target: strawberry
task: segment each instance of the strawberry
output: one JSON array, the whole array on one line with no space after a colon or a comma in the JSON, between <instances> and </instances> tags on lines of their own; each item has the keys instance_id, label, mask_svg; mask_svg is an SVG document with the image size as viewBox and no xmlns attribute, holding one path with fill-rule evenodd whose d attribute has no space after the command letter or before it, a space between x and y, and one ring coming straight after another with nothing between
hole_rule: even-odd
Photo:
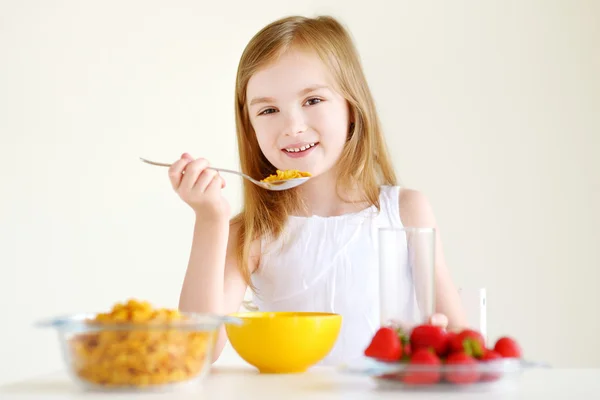
<instances>
[{"instance_id":1,"label":"strawberry","mask_svg":"<svg viewBox=\"0 0 600 400\"><path fill-rule=\"evenodd\" d=\"M447 333L445 329L439 326L427 324L414 327L410 336L410 342L412 351L414 351L425 348L425 349L432 348L438 356L442 357L447 354L448 346Z\"/></svg>"},{"instance_id":2,"label":"strawberry","mask_svg":"<svg viewBox=\"0 0 600 400\"><path fill-rule=\"evenodd\" d=\"M502 337L498 339L495 345L494 350L496 352L501 356L505 358L522 358L522 351L518 343L513 339L509 337Z\"/></svg>"},{"instance_id":3,"label":"strawberry","mask_svg":"<svg viewBox=\"0 0 600 400\"><path fill-rule=\"evenodd\" d=\"M420 385L433 384L439 382L441 378L441 374L440 370L441 362L433 350L422 348L415 351L410 358L409 364L403 378L403 382L406 384L415 385Z\"/></svg>"},{"instance_id":4,"label":"strawberry","mask_svg":"<svg viewBox=\"0 0 600 400\"><path fill-rule=\"evenodd\" d=\"M480 373L478 370L478 364L477 360L465 352L456 352L458 353L453 353L448 356L446 363L449 367L457 366L459 368L449 368L445 375L446 380L455 384L469 384L478 381L480 377Z\"/></svg>"},{"instance_id":5,"label":"strawberry","mask_svg":"<svg viewBox=\"0 0 600 400\"><path fill-rule=\"evenodd\" d=\"M499 359L503 358L501 356L501 355L494 350L492 349L485 349L483 356L481 357L481 361L489 361Z\"/></svg>"},{"instance_id":6,"label":"strawberry","mask_svg":"<svg viewBox=\"0 0 600 400\"><path fill-rule=\"evenodd\" d=\"M502 359L502 356L493 350L487 349L481 359L482 362L487 362L495 360L499 360ZM491 371L486 372L482 373L481 380L486 382L498 380L501 376L501 372Z\"/></svg>"},{"instance_id":7,"label":"strawberry","mask_svg":"<svg viewBox=\"0 0 600 400\"><path fill-rule=\"evenodd\" d=\"M457 333L453 331L447 331L447 338L448 342L449 350L451 350L451 346L452 342L457 335Z\"/></svg>"},{"instance_id":8,"label":"strawberry","mask_svg":"<svg viewBox=\"0 0 600 400\"><path fill-rule=\"evenodd\" d=\"M485 342L483 336L477 331L470 329L465 329L460 332L451 338L449 345L451 353L464 352L474 357L479 358L483 356L485 348Z\"/></svg>"},{"instance_id":9,"label":"strawberry","mask_svg":"<svg viewBox=\"0 0 600 400\"><path fill-rule=\"evenodd\" d=\"M398 361L402 356L402 344L395 330L388 327L381 327L376 333L372 339L371 342L364 352L365 356L382 361L389 362Z\"/></svg>"}]
</instances>

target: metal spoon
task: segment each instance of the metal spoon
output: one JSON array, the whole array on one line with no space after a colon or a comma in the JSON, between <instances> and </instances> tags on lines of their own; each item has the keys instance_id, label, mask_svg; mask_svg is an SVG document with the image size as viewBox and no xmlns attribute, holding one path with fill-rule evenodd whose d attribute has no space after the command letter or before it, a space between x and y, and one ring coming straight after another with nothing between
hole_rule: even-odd
<instances>
[{"instance_id":1,"label":"metal spoon","mask_svg":"<svg viewBox=\"0 0 600 400\"><path fill-rule=\"evenodd\" d=\"M294 178L285 180L281 180L268 182L263 182L255 179L241 172L222 168L207 167L216 171L235 174L240 176L259 186L269 190L278 191L290 189L298 186L306 182L311 177ZM171 164L151 161L140 157L140 160L148 164L157 166L170 167Z\"/></svg>"}]
</instances>

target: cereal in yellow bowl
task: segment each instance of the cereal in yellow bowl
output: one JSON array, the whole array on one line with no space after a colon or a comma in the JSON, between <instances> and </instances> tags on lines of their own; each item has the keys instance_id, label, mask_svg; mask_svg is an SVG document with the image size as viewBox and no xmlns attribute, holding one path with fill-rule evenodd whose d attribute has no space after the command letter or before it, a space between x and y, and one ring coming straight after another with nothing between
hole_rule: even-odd
<instances>
[{"instance_id":1,"label":"cereal in yellow bowl","mask_svg":"<svg viewBox=\"0 0 600 400\"><path fill-rule=\"evenodd\" d=\"M240 323L235 318L210 315L181 313L177 310L161 308L154 308L147 302L129 300L126 304L117 303L109 312L87 315L77 315L51 320L48 324L58 329L65 361L70 370L77 380L84 384L102 388L131 388L135 389L157 387L202 379L210 367L213 349L218 328L224 323Z\"/></svg>"}]
</instances>

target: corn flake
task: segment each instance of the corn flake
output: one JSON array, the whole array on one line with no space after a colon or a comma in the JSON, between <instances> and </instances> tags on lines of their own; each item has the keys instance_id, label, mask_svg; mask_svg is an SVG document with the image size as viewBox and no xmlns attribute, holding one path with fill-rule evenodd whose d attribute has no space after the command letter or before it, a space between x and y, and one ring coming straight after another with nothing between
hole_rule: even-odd
<instances>
[{"instance_id":1,"label":"corn flake","mask_svg":"<svg viewBox=\"0 0 600 400\"><path fill-rule=\"evenodd\" d=\"M284 170L286 171L277 170L275 175L274 173L261 181L264 182L271 182L275 181L292 179L296 178L309 177L312 175L310 173L297 170Z\"/></svg>"},{"instance_id":2,"label":"corn flake","mask_svg":"<svg viewBox=\"0 0 600 400\"><path fill-rule=\"evenodd\" d=\"M142 329L146 324L148 329L111 330L111 328L97 332L74 335L69 341L70 358L74 372L83 380L96 384L107 386L130 386L141 387L185 381L197 376L202 370L205 364L210 342L214 337L214 333L188 330L180 330L175 327L164 329L152 329L152 325L184 320L186 318L176 310L164 309L153 309L149 303L130 300L125 304L116 303L109 313L101 313L88 322L92 324L114 323L140 324Z\"/></svg>"}]
</instances>

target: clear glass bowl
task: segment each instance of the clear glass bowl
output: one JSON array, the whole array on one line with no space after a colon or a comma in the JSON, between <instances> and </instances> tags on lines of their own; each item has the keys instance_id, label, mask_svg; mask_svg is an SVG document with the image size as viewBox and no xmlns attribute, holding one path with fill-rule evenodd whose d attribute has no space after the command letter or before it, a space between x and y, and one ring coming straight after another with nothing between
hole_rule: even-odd
<instances>
[{"instance_id":1,"label":"clear glass bowl","mask_svg":"<svg viewBox=\"0 0 600 400\"><path fill-rule=\"evenodd\" d=\"M473 390L508 389L515 388L522 373L530 368L539 367L549 367L546 365L517 359L505 358L489 361L480 361L473 365L458 365L442 364L438 366L411 365L406 362L381 362L368 358L362 358L341 368L344 373L357 374L374 378L379 386L385 389L396 390L417 390L421 389L430 390Z\"/></svg>"},{"instance_id":2,"label":"clear glass bowl","mask_svg":"<svg viewBox=\"0 0 600 400\"><path fill-rule=\"evenodd\" d=\"M99 322L93 321L97 314L79 314L57 318L39 323L38 326L55 328L66 366L74 380L88 389L99 390L161 390L202 381L210 367L218 329L225 323L241 324L241 320L232 317L198 314L182 313L185 319L166 322Z\"/></svg>"}]
</instances>

